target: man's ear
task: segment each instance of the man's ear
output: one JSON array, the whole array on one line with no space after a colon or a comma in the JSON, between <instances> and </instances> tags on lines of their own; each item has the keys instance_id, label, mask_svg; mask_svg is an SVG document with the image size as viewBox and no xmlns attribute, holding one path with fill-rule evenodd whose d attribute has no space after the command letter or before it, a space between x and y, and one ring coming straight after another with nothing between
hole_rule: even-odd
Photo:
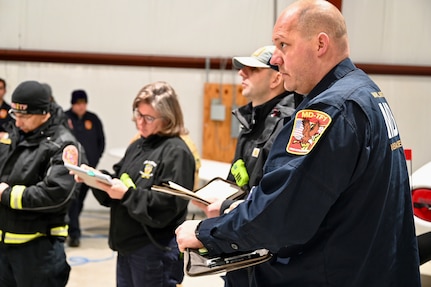
<instances>
[{"instance_id":1,"label":"man's ear","mask_svg":"<svg viewBox=\"0 0 431 287\"><path fill-rule=\"evenodd\" d=\"M323 55L327 51L329 44L329 37L326 33L322 32L318 34L318 45L317 49L318 53L319 56Z\"/></svg>"},{"instance_id":2,"label":"man's ear","mask_svg":"<svg viewBox=\"0 0 431 287\"><path fill-rule=\"evenodd\" d=\"M271 84L271 88L274 88L280 85L281 83L282 85L283 79L281 73L277 72L275 72L273 77L272 78Z\"/></svg>"},{"instance_id":3,"label":"man's ear","mask_svg":"<svg viewBox=\"0 0 431 287\"><path fill-rule=\"evenodd\" d=\"M43 118L43 122L44 122L48 121L51 116L51 113L49 112L43 115L44 117Z\"/></svg>"}]
</instances>

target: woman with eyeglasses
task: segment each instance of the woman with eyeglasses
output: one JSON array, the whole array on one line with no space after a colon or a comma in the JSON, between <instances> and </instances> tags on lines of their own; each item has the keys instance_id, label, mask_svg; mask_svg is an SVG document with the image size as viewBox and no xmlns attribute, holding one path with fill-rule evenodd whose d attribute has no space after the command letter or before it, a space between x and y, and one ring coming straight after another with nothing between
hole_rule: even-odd
<instances>
[{"instance_id":1,"label":"woman with eyeglasses","mask_svg":"<svg viewBox=\"0 0 431 287\"><path fill-rule=\"evenodd\" d=\"M195 160L190 150L180 136L187 133L184 127L183 115L174 89L165 82L154 82L143 87L133 101L133 116L140 138L129 145L123 158L114 167L112 186L100 183L99 189L93 189L94 195L101 204L110 207L111 213L109 237L109 244L111 249L118 252L116 274L118 287L149 286L175 286L181 283L184 276L183 269L183 263L176 242L174 231L186 218L188 201L176 197L150 190L152 185L159 185L173 181L189 189L193 189L195 166ZM77 181L83 180L74 176Z\"/></svg>"}]
</instances>

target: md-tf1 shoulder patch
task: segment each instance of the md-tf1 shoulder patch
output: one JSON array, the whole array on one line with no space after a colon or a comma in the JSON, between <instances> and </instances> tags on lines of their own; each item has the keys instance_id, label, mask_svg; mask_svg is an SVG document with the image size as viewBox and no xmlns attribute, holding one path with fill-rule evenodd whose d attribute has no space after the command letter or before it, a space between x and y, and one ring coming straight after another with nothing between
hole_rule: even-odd
<instances>
[{"instance_id":1,"label":"md-tf1 shoulder patch","mask_svg":"<svg viewBox=\"0 0 431 287\"><path fill-rule=\"evenodd\" d=\"M296 113L294 123L293 130L286 148L286 151L293 154L301 155L305 155L309 153L317 143L321 136L332 121L331 117L327 114L321 111L315 110L302 110Z\"/></svg>"}]
</instances>

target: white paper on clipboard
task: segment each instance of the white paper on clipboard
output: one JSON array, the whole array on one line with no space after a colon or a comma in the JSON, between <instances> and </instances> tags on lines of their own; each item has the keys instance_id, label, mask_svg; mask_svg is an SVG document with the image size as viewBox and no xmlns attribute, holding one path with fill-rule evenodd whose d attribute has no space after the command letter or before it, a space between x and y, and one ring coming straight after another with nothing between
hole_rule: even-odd
<instances>
[{"instance_id":1,"label":"white paper on clipboard","mask_svg":"<svg viewBox=\"0 0 431 287\"><path fill-rule=\"evenodd\" d=\"M152 190L162 192L173 195L179 196L189 200L195 200L208 205L212 203L207 200L213 198L235 199L243 195L244 191L234 183L219 177L216 177L203 186L193 191L187 189L176 183L170 181L162 186L157 185L153 185L151 188Z\"/></svg>"},{"instance_id":2,"label":"white paper on clipboard","mask_svg":"<svg viewBox=\"0 0 431 287\"><path fill-rule=\"evenodd\" d=\"M112 178L108 175L88 170L86 170L78 166L67 163L64 163L65 167L84 180L84 183L91 187L98 188L97 186L97 182L101 182L110 185L112 185Z\"/></svg>"}]
</instances>

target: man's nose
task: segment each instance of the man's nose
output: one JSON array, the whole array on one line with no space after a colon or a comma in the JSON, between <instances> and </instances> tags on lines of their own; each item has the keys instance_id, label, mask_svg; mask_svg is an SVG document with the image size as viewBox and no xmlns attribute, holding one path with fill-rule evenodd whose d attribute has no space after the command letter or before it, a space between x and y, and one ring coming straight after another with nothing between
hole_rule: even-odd
<instances>
[{"instance_id":1,"label":"man's nose","mask_svg":"<svg viewBox=\"0 0 431 287\"><path fill-rule=\"evenodd\" d=\"M270 60L270 64L276 66L280 65L281 63L281 57L279 55L278 49L275 49L272 56Z\"/></svg>"}]
</instances>

